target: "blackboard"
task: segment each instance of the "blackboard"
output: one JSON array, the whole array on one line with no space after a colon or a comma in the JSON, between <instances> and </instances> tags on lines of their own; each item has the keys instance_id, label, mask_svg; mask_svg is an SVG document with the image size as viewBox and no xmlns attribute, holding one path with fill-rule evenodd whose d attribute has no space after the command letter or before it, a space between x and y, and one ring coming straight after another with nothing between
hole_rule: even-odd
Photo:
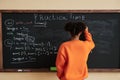
<instances>
[{"instance_id":1,"label":"blackboard","mask_svg":"<svg viewBox=\"0 0 120 80\"><path fill-rule=\"evenodd\" d=\"M25 11L17 11L11 12L7 11L9 12L2 12L2 33L3 59L3 68L8 69L14 69L25 68L23 69L30 68L34 69L45 68L49 68L53 66L55 66L55 61L58 49L60 44L65 41L69 40L70 36L67 32L64 31L64 24L70 21L81 21L86 23L89 29L93 36L93 39L96 45L96 47L91 52L89 56L88 63L88 67L91 68L115 68L119 69L120 67L120 42L119 44L120 38L120 34L119 36L120 28L120 13L110 12L95 12L97 11L89 12L82 12L78 11L74 12L70 11L57 12L51 11L39 12L41 11L36 12L32 11L29 12Z\"/></svg>"}]
</instances>

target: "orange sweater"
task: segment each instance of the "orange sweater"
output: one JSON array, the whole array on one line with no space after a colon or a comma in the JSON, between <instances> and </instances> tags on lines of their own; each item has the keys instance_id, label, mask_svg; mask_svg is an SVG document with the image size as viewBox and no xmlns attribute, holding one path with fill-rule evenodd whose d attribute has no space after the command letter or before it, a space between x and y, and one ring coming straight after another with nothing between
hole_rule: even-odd
<instances>
[{"instance_id":1,"label":"orange sweater","mask_svg":"<svg viewBox=\"0 0 120 80\"><path fill-rule=\"evenodd\" d=\"M85 33L86 41L74 40L65 42L62 44L61 45L58 51L58 52L57 56L56 61L57 75L60 80L82 80L86 78L87 78L88 74L87 62L88 56L90 52L94 47L95 46L93 41L92 38L91 34L86 30Z\"/></svg>"}]
</instances>

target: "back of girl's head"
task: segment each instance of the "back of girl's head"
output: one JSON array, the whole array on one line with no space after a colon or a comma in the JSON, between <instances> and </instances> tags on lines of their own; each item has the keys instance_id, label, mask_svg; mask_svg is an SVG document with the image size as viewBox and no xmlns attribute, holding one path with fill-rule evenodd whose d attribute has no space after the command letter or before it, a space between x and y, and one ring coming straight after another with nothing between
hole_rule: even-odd
<instances>
[{"instance_id":1,"label":"back of girl's head","mask_svg":"<svg viewBox=\"0 0 120 80\"><path fill-rule=\"evenodd\" d=\"M86 27L86 25L82 22L69 22L67 23L66 23L65 27L64 27L66 31L70 32L72 36L78 35L79 33L84 31Z\"/></svg>"}]
</instances>

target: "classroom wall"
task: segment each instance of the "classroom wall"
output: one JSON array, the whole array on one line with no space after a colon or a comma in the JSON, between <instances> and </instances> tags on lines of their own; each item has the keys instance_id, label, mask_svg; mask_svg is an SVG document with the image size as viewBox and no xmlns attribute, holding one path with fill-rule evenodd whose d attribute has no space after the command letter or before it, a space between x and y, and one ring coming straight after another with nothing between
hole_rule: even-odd
<instances>
[{"instance_id":1,"label":"classroom wall","mask_svg":"<svg viewBox=\"0 0 120 80\"><path fill-rule=\"evenodd\" d=\"M111 10L111 9L114 10L119 9L120 11L120 0L0 0L0 10L14 10L12 9L17 10L69 10L67 9L72 10L100 10L98 9L102 10L104 9ZM17 80L57 80L56 73L45 73L39 72L35 73L31 72L24 73L20 72L22 73L8 72L10 73L6 72L0 72L0 80L10 80L8 79ZM90 77L86 80L120 80L120 74L119 72L117 73L108 73L105 75L104 73L101 77L101 73L99 74L94 73L90 73ZM0 30L0 34L1 36L1 32ZM2 67L1 65L0 68ZM1 54L0 56L2 56ZM1 63L1 59L0 61Z\"/></svg>"},{"instance_id":2,"label":"classroom wall","mask_svg":"<svg viewBox=\"0 0 120 80\"><path fill-rule=\"evenodd\" d=\"M61 10L66 9L120 9L120 0L0 0L0 9L36 9L34 10L38 9L36 10L47 9L55 9L59 10L57 9L63 9Z\"/></svg>"}]
</instances>

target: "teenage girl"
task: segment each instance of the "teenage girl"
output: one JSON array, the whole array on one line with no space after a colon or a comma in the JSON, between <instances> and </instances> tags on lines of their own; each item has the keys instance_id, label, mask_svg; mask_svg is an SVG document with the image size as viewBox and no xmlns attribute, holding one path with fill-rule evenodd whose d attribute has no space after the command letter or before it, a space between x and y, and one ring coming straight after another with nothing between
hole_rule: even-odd
<instances>
[{"instance_id":1,"label":"teenage girl","mask_svg":"<svg viewBox=\"0 0 120 80\"><path fill-rule=\"evenodd\" d=\"M60 80L83 80L88 77L88 69L87 64L88 56L90 52L95 46L94 42L93 41L92 37L88 30L88 28L84 23L80 22L68 22L65 26L65 30L69 32L71 36L71 40L65 42L60 45L57 56L56 60L57 76ZM80 40L81 33L82 35L84 32L85 40Z\"/></svg>"}]
</instances>

